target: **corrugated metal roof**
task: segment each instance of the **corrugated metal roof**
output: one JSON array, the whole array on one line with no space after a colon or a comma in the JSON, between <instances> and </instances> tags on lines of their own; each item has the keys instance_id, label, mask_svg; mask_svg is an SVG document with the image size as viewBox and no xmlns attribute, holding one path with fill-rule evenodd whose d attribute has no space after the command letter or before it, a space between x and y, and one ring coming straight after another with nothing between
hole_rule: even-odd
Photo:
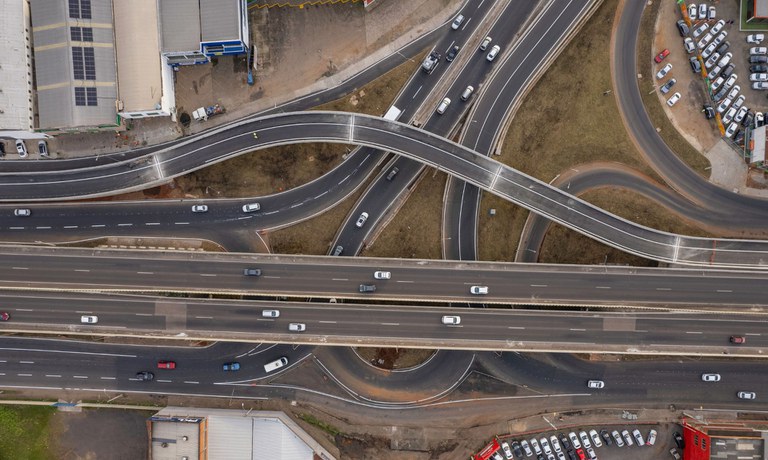
<instances>
[{"instance_id":1,"label":"corrugated metal roof","mask_svg":"<svg viewBox=\"0 0 768 460\"><path fill-rule=\"evenodd\" d=\"M115 1L114 10L115 41L117 52L117 66L119 73L118 89L119 97L123 104L123 110L128 112L152 110L160 104L162 95L161 64L159 52L156 0Z\"/></svg>"},{"instance_id":2,"label":"corrugated metal roof","mask_svg":"<svg viewBox=\"0 0 768 460\"><path fill-rule=\"evenodd\" d=\"M28 15L25 11L27 7L25 2L13 0L0 0L0 7L2 11L0 18L0 41L3 45L3 56L0 68L0 106L3 110L0 114L0 130L32 130L32 104L29 95L32 88L30 56L27 51L27 31Z\"/></svg>"},{"instance_id":3,"label":"corrugated metal roof","mask_svg":"<svg viewBox=\"0 0 768 460\"><path fill-rule=\"evenodd\" d=\"M240 0L200 0L201 30L201 41L205 42L225 40L240 40L240 26L239 22L240 14Z\"/></svg>"},{"instance_id":4,"label":"corrugated metal roof","mask_svg":"<svg viewBox=\"0 0 768 460\"><path fill-rule=\"evenodd\" d=\"M764 162L766 157L766 126L762 126L753 130L752 131L753 140L754 144L754 148L751 154L751 163Z\"/></svg>"},{"instance_id":5,"label":"corrugated metal roof","mask_svg":"<svg viewBox=\"0 0 768 460\"><path fill-rule=\"evenodd\" d=\"M253 446L253 460L271 460L275 459L290 460L312 460L313 456L312 450L295 434L290 430L279 420L275 418L255 418L253 430L254 435Z\"/></svg>"},{"instance_id":6,"label":"corrugated metal roof","mask_svg":"<svg viewBox=\"0 0 768 460\"><path fill-rule=\"evenodd\" d=\"M200 10L198 0L163 0L160 4L160 27L162 35L162 42L161 46L163 52L183 52L200 50Z\"/></svg>"},{"instance_id":7,"label":"corrugated metal roof","mask_svg":"<svg viewBox=\"0 0 768 460\"><path fill-rule=\"evenodd\" d=\"M114 124L116 120L116 76L114 46L112 30L112 0L91 0L92 19L69 18L68 0L46 1L33 1L31 13L33 27L37 102L40 129L85 127ZM93 49L96 80L74 80L72 49L76 46ZM75 103L75 91L77 87L97 88L96 105L78 107ZM70 27L85 27L93 29L93 42L72 42Z\"/></svg>"}]
</instances>

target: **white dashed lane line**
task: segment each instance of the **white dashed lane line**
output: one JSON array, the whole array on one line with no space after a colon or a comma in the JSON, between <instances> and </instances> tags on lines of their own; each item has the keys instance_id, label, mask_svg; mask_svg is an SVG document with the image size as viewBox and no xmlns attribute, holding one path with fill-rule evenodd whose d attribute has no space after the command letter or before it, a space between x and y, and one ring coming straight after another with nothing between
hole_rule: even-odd
<instances>
[{"instance_id":1,"label":"white dashed lane line","mask_svg":"<svg viewBox=\"0 0 768 460\"><path fill-rule=\"evenodd\" d=\"M137 274L146 275L154 275L154 272L136 272Z\"/></svg>"},{"instance_id":2,"label":"white dashed lane line","mask_svg":"<svg viewBox=\"0 0 768 460\"><path fill-rule=\"evenodd\" d=\"M27 270L30 268L26 267L12 267L13 270Z\"/></svg>"},{"instance_id":3,"label":"white dashed lane line","mask_svg":"<svg viewBox=\"0 0 768 460\"><path fill-rule=\"evenodd\" d=\"M26 228L24 227L9 227L9 229L14 230L23 230Z\"/></svg>"},{"instance_id":4,"label":"white dashed lane line","mask_svg":"<svg viewBox=\"0 0 768 460\"><path fill-rule=\"evenodd\" d=\"M82 379L88 379L88 376L82 376L74 375L73 378Z\"/></svg>"},{"instance_id":5,"label":"white dashed lane line","mask_svg":"<svg viewBox=\"0 0 768 460\"><path fill-rule=\"evenodd\" d=\"M587 329L577 328L573 328L569 329L570 331L581 332L585 332L586 330Z\"/></svg>"},{"instance_id":6,"label":"white dashed lane line","mask_svg":"<svg viewBox=\"0 0 768 460\"><path fill-rule=\"evenodd\" d=\"M703 334L703 332L699 331L687 331L684 333L689 334Z\"/></svg>"},{"instance_id":7,"label":"white dashed lane line","mask_svg":"<svg viewBox=\"0 0 768 460\"><path fill-rule=\"evenodd\" d=\"M20 364L34 364L34 361L19 361Z\"/></svg>"},{"instance_id":8,"label":"white dashed lane line","mask_svg":"<svg viewBox=\"0 0 768 460\"><path fill-rule=\"evenodd\" d=\"M196 319L213 319L213 317L211 316L195 316Z\"/></svg>"},{"instance_id":9,"label":"white dashed lane line","mask_svg":"<svg viewBox=\"0 0 768 460\"><path fill-rule=\"evenodd\" d=\"M187 222L176 222L173 224L178 225L188 225L191 223Z\"/></svg>"},{"instance_id":10,"label":"white dashed lane line","mask_svg":"<svg viewBox=\"0 0 768 460\"><path fill-rule=\"evenodd\" d=\"M76 229L79 227L76 225L67 225L69 226L65 226L62 228L67 229Z\"/></svg>"},{"instance_id":11,"label":"white dashed lane line","mask_svg":"<svg viewBox=\"0 0 768 460\"><path fill-rule=\"evenodd\" d=\"M58 374L46 374L45 377L52 378L61 378L62 376Z\"/></svg>"},{"instance_id":12,"label":"white dashed lane line","mask_svg":"<svg viewBox=\"0 0 768 460\"><path fill-rule=\"evenodd\" d=\"M32 374L20 373L18 374L17 375L17 376L30 377L32 376Z\"/></svg>"},{"instance_id":13,"label":"white dashed lane line","mask_svg":"<svg viewBox=\"0 0 768 460\"><path fill-rule=\"evenodd\" d=\"M197 381L185 381L182 383L189 384L199 384L199 382Z\"/></svg>"},{"instance_id":14,"label":"white dashed lane line","mask_svg":"<svg viewBox=\"0 0 768 460\"><path fill-rule=\"evenodd\" d=\"M133 226L133 224L131 223L121 223L117 224L118 227Z\"/></svg>"},{"instance_id":15,"label":"white dashed lane line","mask_svg":"<svg viewBox=\"0 0 768 460\"><path fill-rule=\"evenodd\" d=\"M107 226L104 224L93 224L92 223L91 228L103 228Z\"/></svg>"},{"instance_id":16,"label":"white dashed lane line","mask_svg":"<svg viewBox=\"0 0 768 460\"><path fill-rule=\"evenodd\" d=\"M201 273L200 276L209 277L215 277L218 275L214 274L209 274Z\"/></svg>"},{"instance_id":17,"label":"white dashed lane line","mask_svg":"<svg viewBox=\"0 0 768 460\"><path fill-rule=\"evenodd\" d=\"M173 381L171 380L167 380L160 379L156 380L157 382L162 383L170 383Z\"/></svg>"},{"instance_id":18,"label":"white dashed lane line","mask_svg":"<svg viewBox=\"0 0 768 460\"><path fill-rule=\"evenodd\" d=\"M73 271L78 272L83 272L88 273L91 271L88 269L76 269Z\"/></svg>"},{"instance_id":19,"label":"white dashed lane line","mask_svg":"<svg viewBox=\"0 0 768 460\"><path fill-rule=\"evenodd\" d=\"M116 380L116 377L107 377L103 376L101 377L100 378L100 379L105 380Z\"/></svg>"},{"instance_id":20,"label":"white dashed lane line","mask_svg":"<svg viewBox=\"0 0 768 460\"><path fill-rule=\"evenodd\" d=\"M157 226L161 224L158 222L153 222L151 223L145 223L146 226Z\"/></svg>"}]
</instances>

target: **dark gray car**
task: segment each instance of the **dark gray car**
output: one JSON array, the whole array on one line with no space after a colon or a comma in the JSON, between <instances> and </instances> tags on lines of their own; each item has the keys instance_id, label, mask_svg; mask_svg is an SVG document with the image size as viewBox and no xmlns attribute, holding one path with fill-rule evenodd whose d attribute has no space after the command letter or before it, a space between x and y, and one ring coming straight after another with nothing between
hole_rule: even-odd
<instances>
[{"instance_id":1,"label":"dark gray car","mask_svg":"<svg viewBox=\"0 0 768 460\"><path fill-rule=\"evenodd\" d=\"M359 292L363 293L374 292L376 291L376 286L372 284L361 284L359 287Z\"/></svg>"}]
</instances>

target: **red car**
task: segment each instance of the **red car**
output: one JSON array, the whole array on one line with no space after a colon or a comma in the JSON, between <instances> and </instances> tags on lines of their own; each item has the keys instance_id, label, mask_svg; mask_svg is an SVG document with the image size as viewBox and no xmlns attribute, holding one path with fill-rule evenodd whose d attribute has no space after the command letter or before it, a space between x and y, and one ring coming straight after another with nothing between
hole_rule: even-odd
<instances>
[{"instance_id":1,"label":"red car","mask_svg":"<svg viewBox=\"0 0 768 460\"><path fill-rule=\"evenodd\" d=\"M654 59L656 63L659 63L663 61L670 53L671 52L667 49L664 49L664 50L657 55L656 55Z\"/></svg>"},{"instance_id":2,"label":"red car","mask_svg":"<svg viewBox=\"0 0 768 460\"><path fill-rule=\"evenodd\" d=\"M576 450L577 455L578 455L580 460L586 460L586 456L583 450L583 449L580 448Z\"/></svg>"},{"instance_id":3,"label":"red car","mask_svg":"<svg viewBox=\"0 0 768 460\"><path fill-rule=\"evenodd\" d=\"M175 369L177 364L173 361L158 361L157 366L160 369Z\"/></svg>"},{"instance_id":4,"label":"red car","mask_svg":"<svg viewBox=\"0 0 768 460\"><path fill-rule=\"evenodd\" d=\"M746 342L746 338L742 336L731 336L730 338L730 342L736 344L743 344Z\"/></svg>"},{"instance_id":5,"label":"red car","mask_svg":"<svg viewBox=\"0 0 768 460\"><path fill-rule=\"evenodd\" d=\"M10 314L7 312L0 312L0 321L8 321L10 318Z\"/></svg>"}]
</instances>

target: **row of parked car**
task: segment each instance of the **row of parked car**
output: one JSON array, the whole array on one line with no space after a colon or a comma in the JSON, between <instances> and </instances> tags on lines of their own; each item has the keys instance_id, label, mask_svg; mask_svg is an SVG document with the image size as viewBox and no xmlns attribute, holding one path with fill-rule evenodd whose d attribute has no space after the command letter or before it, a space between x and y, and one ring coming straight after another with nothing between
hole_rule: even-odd
<instances>
[{"instance_id":1,"label":"row of parked car","mask_svg":"<svg viewBox=\"0 0 768 460\"><path fill-rule=\"evenodd\" d=\"M16 150L20 158L24 158L28 156L28 151L26 145L24 141L20 139L16 139L15 144ZM47 144L45 140L38 140L38 151L39 155L45 157L49 156L48 148ZM0 140L0 157L4 157L6 153L5 148L5 143Z\"/></svg>"},{"instance_id":2,"label":"row of parked car","mask_svg":"<svg viewBox=\"0 0 768 460\"><path fill-rule=\"evenodd\" d=\"M606 429L601 429L599 433L595 428L587 431L554 434L549 437L524 439L501 443L504 458L498 452L494 454L494 460L511 460L515 458L519 459L535 456L537 460L594 460L598 459L595 449L605 446L611 446L615 443L616 447L633 446L654 446L658 435L656 430L650 430L646 440L638 428L631 432L626 429L621 431L615 430L610 432Z\"/></svg>"}]
</instances>

